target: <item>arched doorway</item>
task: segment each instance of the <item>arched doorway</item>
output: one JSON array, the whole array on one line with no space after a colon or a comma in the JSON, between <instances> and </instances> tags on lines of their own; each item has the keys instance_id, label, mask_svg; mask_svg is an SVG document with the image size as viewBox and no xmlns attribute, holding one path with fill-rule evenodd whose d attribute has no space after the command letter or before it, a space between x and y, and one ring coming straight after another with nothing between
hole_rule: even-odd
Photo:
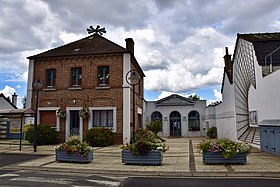
<instances>
[{"instance_id":1,"label":"arched doorway","mask_svg":"<svg viewBox=\"0 0 280 187\"><path fill-rule=\"evenodd\" d=\"M179 112L175 111L173 111L170 115L170 136L181 136L181 116Z\"/></svg>"}]
</instances>

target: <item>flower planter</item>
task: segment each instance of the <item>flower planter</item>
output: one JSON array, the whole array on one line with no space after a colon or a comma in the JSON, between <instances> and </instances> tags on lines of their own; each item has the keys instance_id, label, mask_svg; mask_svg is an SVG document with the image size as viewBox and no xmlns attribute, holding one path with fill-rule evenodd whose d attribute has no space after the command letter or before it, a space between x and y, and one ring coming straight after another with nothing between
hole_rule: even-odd
<instances>
[{"instance_id":1,"label":"flower planter","mask_svg":"<svg viewBox=\"0 0 280 187\"><path fill-rule=\"evenodd\" d=\"M141 164L148 165L161 165L162 161L163 161L163 157L162 152L158 150L154 150L150 151L147 155L142 156L138 155L134 155L128 150L123 150L122 153L122 163L127 164L136 164L143 165Z\"/></svg>"},{"instance_id":2,"label":"flower planter","mask_svg":"<svg viewBox=\"0 0 280 187\"><path fill-rule=\"evenodd\" d=\"M65 150L61 149L56 149L56 161L63 162L72 162L87 163L91 162L93 159L93 153L92 149L86 156L79 156L75 153L77 152L72 152L71 154L67 154L67 152Z\"/></svg>"},{"instance_id":3,"label":"flower planter","mask_svg":"<svg viewBox=\"0 0 280 187\"><path fill-rule=\"evenodd\" d=\"M233 157L229 158L225 158L222 154L221 152L203 152L203 163L208 164L245 164L246 162L246 154L239 153Z\"/></svg>"}]
</instances>

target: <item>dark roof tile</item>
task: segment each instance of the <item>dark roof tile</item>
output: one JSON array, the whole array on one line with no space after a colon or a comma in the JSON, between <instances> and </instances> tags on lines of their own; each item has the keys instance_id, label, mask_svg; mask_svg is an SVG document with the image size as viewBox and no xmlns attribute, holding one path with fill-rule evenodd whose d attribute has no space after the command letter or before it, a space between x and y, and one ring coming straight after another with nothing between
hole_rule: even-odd
<instances>
[{"instance_id":1,"label":"dark roof tile","mask_svg":"<svg viewBox=\"0 0 280 187\"><path fill-rule=\"evenodd\" d=\"M275 50L280 47L280 33L256 33L254 34L237 34L237 38L240 38L245 40L253 44L254 48L257 58L259 65L264 66L265 64L265 58ZM280 49L273 54L274 65L280 65ZM279 64L274 64L277 62Z\"/></svg>"},{"instance_id":2,"label":"dark roof tile","mask_svg":"<svg viewBox=\"0 0 280 187\"><path fill-rule=\"evenodd\" d=\"M97 34L94 34L87 37L77 41L58 47L39 54L32 56L26 57L29 59L43 58L52 57L61 57L77 55L85 55L98 54L119 53L123 53L130 52L125 48L124 48L109 40Z\"/></svg>"}]
</instances>

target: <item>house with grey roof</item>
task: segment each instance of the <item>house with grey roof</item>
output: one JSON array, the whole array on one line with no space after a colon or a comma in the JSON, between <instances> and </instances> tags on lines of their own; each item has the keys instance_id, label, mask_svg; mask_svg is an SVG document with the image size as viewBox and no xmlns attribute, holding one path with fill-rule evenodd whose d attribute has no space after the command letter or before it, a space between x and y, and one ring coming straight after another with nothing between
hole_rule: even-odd
<instances>
[{"instance_id":1,"label":"house with grey roof","mask_svg":"<svg viewBox=\"0 0 280 187\"><path fill-rule=\"evenodd\" d=\"M96 33L82 39L47 51L33 56L28 57L29 61L29 69L27 91L27 108L35 109L35 93L33 85L33 81L39 77L44 83L43 89L39 91L38 104L38 113L37 120L38 124L47 124L55 128L59 133L60 142L67 140L70 134L79 134L82 138L89 129L99 127L106 127L111 129L115 134L115 142L120 143L129 143L131 134L137 127L142 127L143 119L143 80L145 76L134 55L134 42L132 38L126 38L126 47L121 46ZM127 74L132 70L137 73L139 81L134 93ZM55 114L58 109L65 111L66 116L60 116ZM90 114L87 116L81 115L82 108L88 110ZM135 125L132 125L133 121L132 116L136 116ZM132 101L133 95L135 98L135 106Z\"/></svg>"},{"instance_id":2,"label":"house with grey roof","mask_svg":"<svg viewBox=\"0 0 280 187\"><path fill-rule=\"evenodd\" d=\"M2 93L0 93L0 110L5 110L10 109L8 110L17 109L17 95L14 93L12 96L12 100L11 100ZM6 118L1 118L1 114L0 116L0 139L6 139L7 137L7 130L8 132L8 136L10 133L10 120Z\"/></svg>"},{"instance_id":3,"label":"house with grey roof","mask_svg":"<svg viewBox=\"0 0 280 187\"><path fill-rule=\"evenodd\" d=\"M205 115L204 110L206 107L206 100L198 100L194 101L182 96L175 94L169 96L156 101L146 101L146 123L153 121L160 121L162 124L162 130L161 135L164 137L197 137L204 136L206 131L205 127L204 116Z\"/></svg>"},{"instance_id":4,"label":"house with grey roof","mask_svg":"<svg viewBox=\"0 0 280 187\"><path fill-rule=\"evenodd\" d=\"M228 54L227 47L224 59L225 66L222 87L222 97L223 103L215 107L215 113L216 123L218 130L218 136L248 142L254 145L264 147L271 152L280 152L280 112L280 101L278 98L280 91L280 71L278 71L280 67L280 33L257 33L255 34L237 34L236 42L233 57ZM269 130L260 128L262 125L269 127L274 127Z\"/></svg>"}]
</instances>

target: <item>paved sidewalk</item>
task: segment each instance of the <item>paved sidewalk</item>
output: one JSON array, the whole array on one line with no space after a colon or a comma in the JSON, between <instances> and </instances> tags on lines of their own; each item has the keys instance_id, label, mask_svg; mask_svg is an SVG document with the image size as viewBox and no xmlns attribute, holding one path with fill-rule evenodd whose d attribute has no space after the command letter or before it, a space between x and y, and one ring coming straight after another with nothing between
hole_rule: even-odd
<instances>
[{"instance_id":1,"label":"paved sidewalk","mask_svg":"<svg viewBox=\"0 0 280 187\"><path fill-rule=\"evenodd\" d=\"M36 153L33 152L33 147L24 145L21 152L18 149L18 145L6 145L0 144L0 152L7 153L32 154L39 154L48 155L45 157L37 159L3 167L5 169L31 169L48 171L77 172L97 174L140 176L168 176L179 177L200 176L225 177L229 176L242 177L275 177L280 178L280 157L261 152L258 148L253 148L252 153L247 156L247 164L243 165L206 165L202 163L202 155L194 148L203 138L168 138L166 143L168 144L169 150L163 154L163 162L161 166L131 165L125 165L121 163L121 153L120 144L102 148L94 148L94 160L90 163L86 164L74 163L63 163L55 161L54 148L56 146L38 146Z\"/></svg>"}]
</instances>

